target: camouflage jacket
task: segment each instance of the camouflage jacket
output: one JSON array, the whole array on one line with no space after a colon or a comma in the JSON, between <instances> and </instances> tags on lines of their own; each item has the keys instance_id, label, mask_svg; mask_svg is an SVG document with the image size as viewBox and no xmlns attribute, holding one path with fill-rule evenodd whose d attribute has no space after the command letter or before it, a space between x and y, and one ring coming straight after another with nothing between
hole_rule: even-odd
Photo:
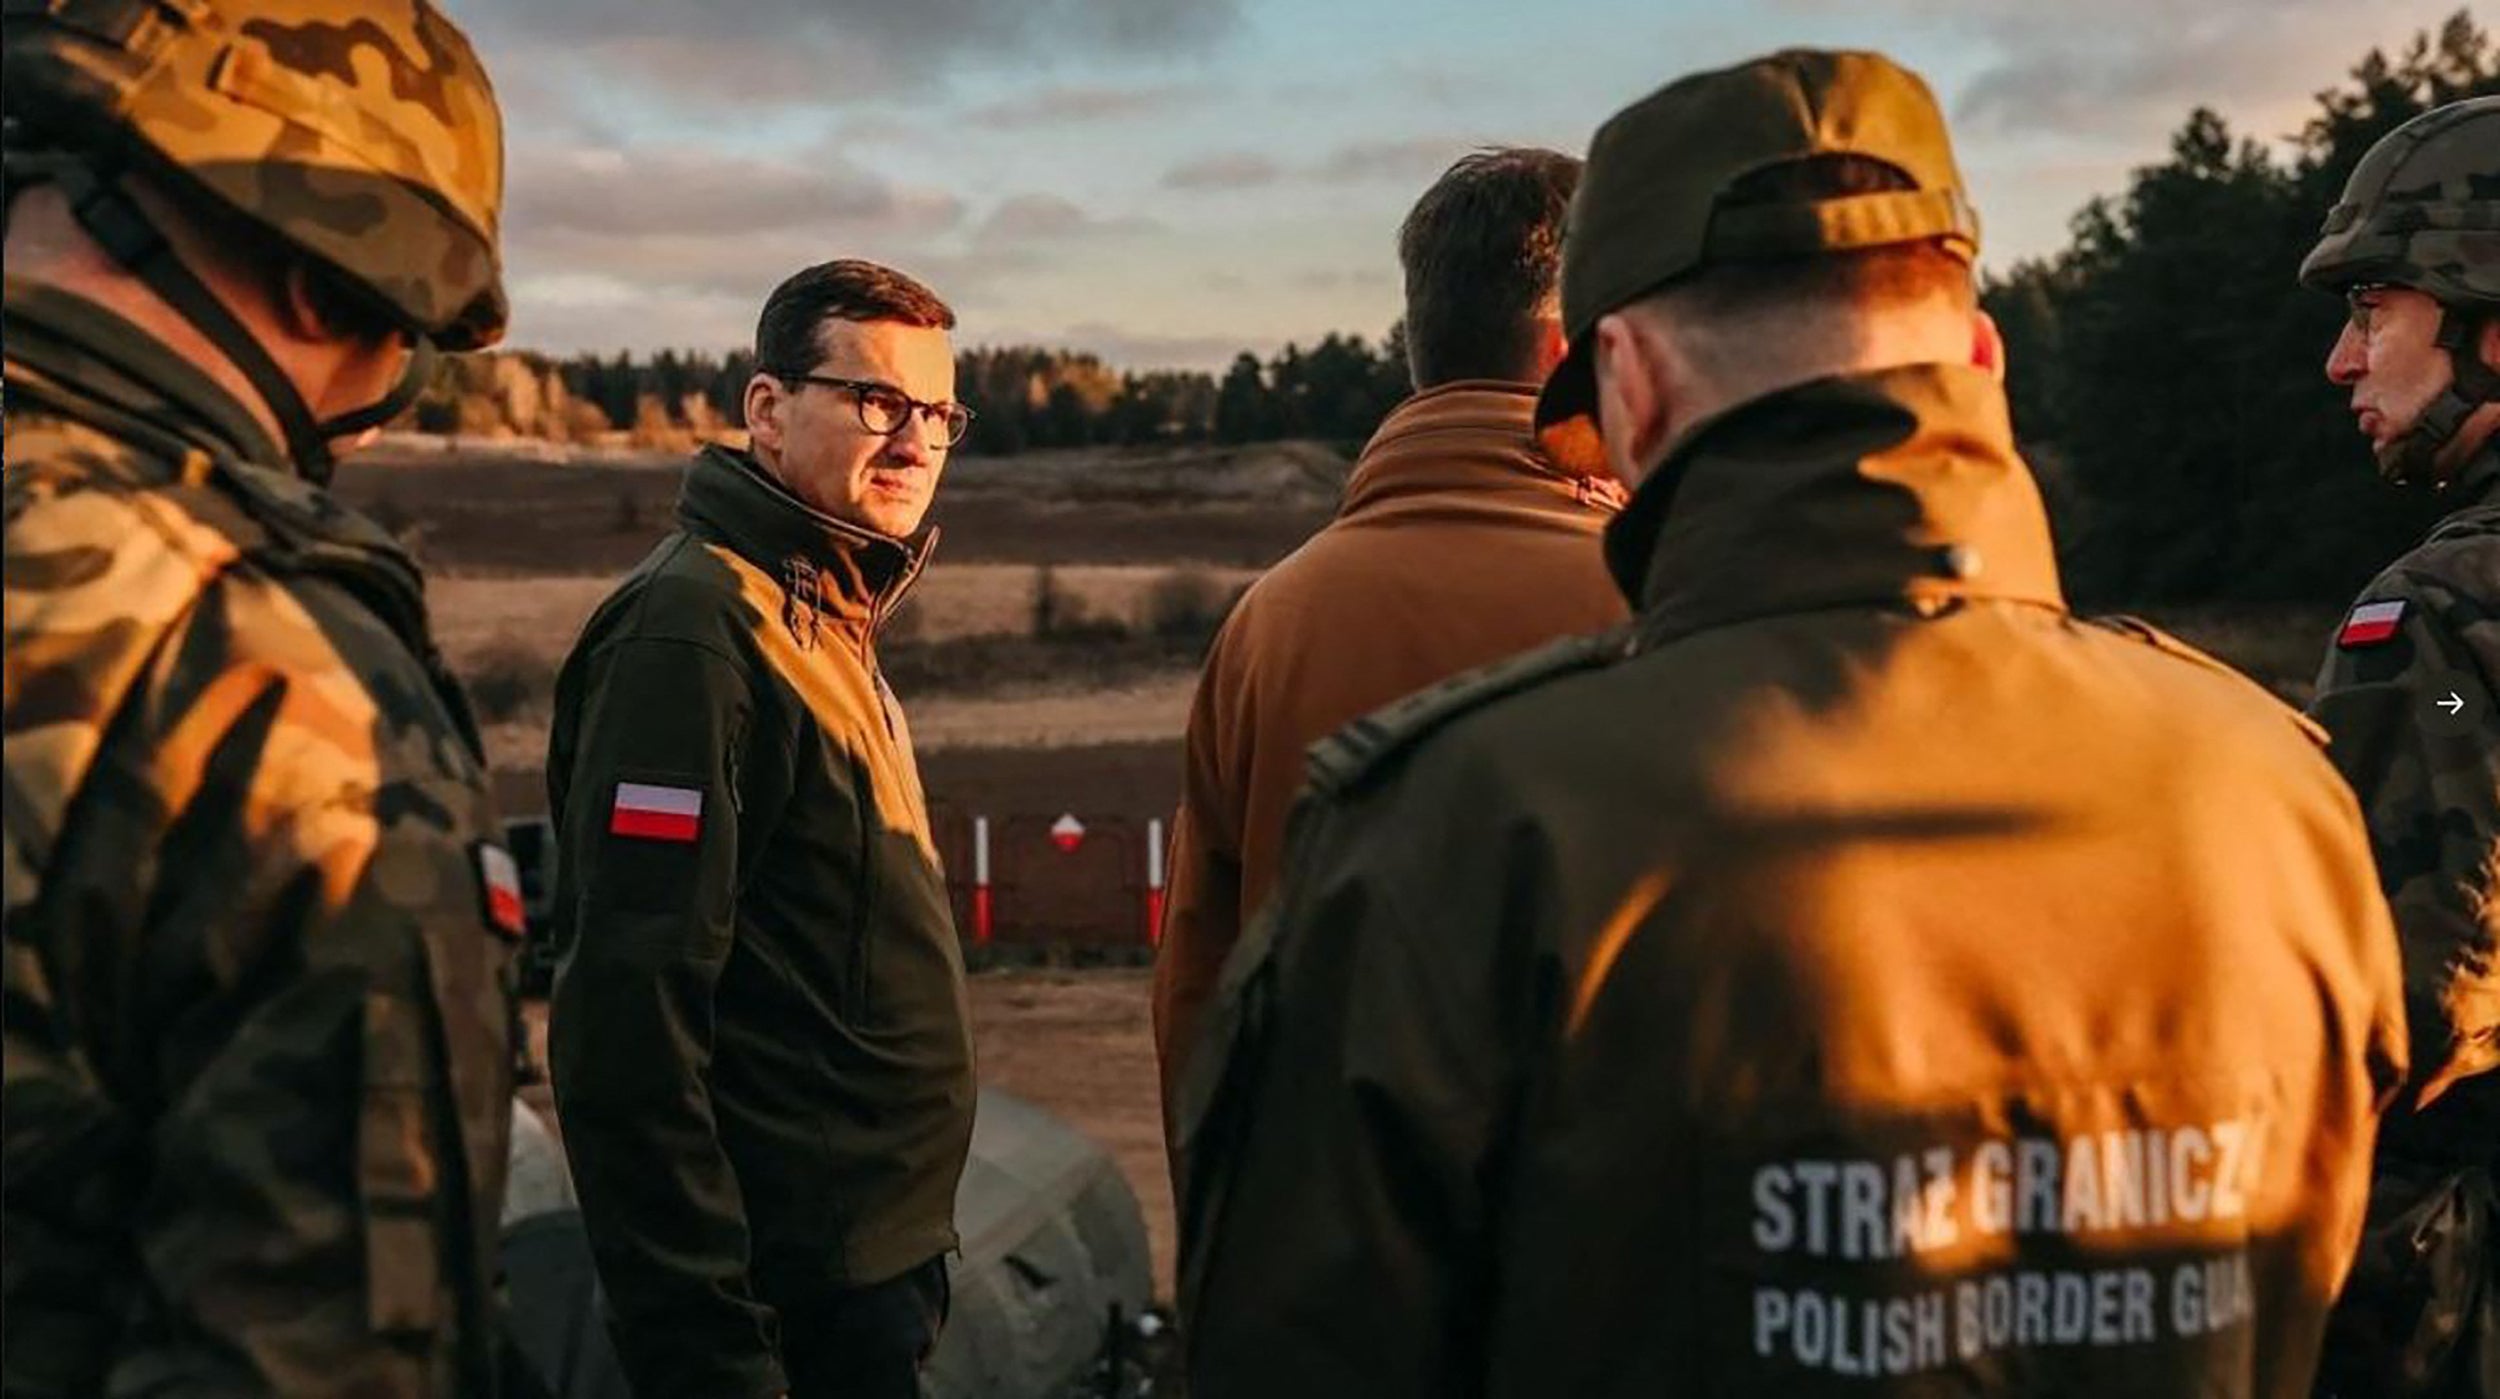
<instances>
[{"instance_id":1,"label":"camouflage jacket","mask_svg":"<svg viewBox=\"0 0 2500 1399\"><path fill-rule=\"evenodd\" d=\"M2500 1137L2500 982L2500 786L2500 513L2500 444L2487 445L2454 488L2464 501L2426 539L2367 586L2327 654L2312 714L2334 735L2331 756L2359 796L2401 940L2413 1050L2414 1111L2394 1111L2385 1126L2385 1145L2397 1153L2445 1158L2460 1150L2489 1160Z\"/></svg>"},{"instance_id":2,"label":"camouflage jacket","mask_svg":"<svg viewBox=\"0 0 2500 1399\"><path fill-rule=\"evenodd\" d=\"M491 821L473 725L429 644L417 571L382 533L294 476L250 464L284 459L243 407L162 344L95 304L11 280L6 294L5 1023L5 1243L0 1245L6 1393L429 1396L492 1393L491 1280L511 1088L508 933L519 926L508 860L482 839Z\"/></svg>"}]
</instances>

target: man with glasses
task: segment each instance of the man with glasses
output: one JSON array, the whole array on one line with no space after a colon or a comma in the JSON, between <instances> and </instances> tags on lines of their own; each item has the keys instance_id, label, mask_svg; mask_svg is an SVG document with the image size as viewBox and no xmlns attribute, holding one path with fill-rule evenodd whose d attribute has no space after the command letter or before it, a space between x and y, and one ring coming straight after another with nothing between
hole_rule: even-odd
<instances>
[{"instance_id":1,"label":"man with glasses","mask_svg":"<svg viewBox=\"0 0 2500 1399\"><path fill-rule=\"evenodd\" d=\"M863 261L806 268L777 287L764 306L744 409L752 450L707 446L691 464L676 528L593 615L559 676L547 779L560 843L552 1067L564 1132L619 1351L639 1395L910 1395L945 1316L954 1191L968 1151L975 1092L961 958L904 719L876 666L876 634L924 567L936 532L918 533L946 459L970 423L954 396L951 309L910 277Z\"/></svg>"},{"instance_id":2,"label":"man with glasses","mask_svg":"<svg viewBox=\"0 0 2500 1399\"><path fill-rule=\"evenodd\" d=\"M2388 484L2437 494L2448 506L2441 524L2364 589L2329 649L2312 715L2334 735L2330 755L2360 798L2402 949L2413 1079L2382 1125L2364 1246L2331 1327L2321 1393L2394 1399L2500 1394L2500 1025L2500 653L2500 97L2450 103L2403 124L2364 155L2298 274L2305 286L2344 295L2351 310L2324 363L2325 377L2343 392Z\"/></svg>"}]
</instances>

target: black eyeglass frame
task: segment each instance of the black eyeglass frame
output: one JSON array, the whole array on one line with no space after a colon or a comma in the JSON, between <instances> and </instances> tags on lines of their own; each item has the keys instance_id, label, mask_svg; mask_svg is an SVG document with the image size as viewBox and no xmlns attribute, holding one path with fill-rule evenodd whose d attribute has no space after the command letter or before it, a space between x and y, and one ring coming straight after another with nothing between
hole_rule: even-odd
<instances>
[{"instance_id":1,"label":"black eyeglass frame","mask_svg":"<svg viewBox=\"0 0 2500 1399\"><path fill-rule=\"evenodd\" d=\"M2371 328L2371 317L2376 307L2366 302L2363 298L2399 288L2399 284L2385 281L2363 280L2349 284L2342 290L2347 309L2347 318L2354 328L2366 334Z\"/></svg>"},{"instance_id":2,"label":"black eyeglass frame","mask_svg":"<svg viewBox=\"0 0 2500 1399\"><path fill-rule=\"evenodd\" d=\"M876 436L891 437L902 432L916 417L927 422L936 413L949 434L940 446L950 449L961 443L968 434L976 413L961 402L943 403L915 399L895 385L883 382L814 374L767 370L774 377L788 383L808 383L850 392L862 429ZM872 393L890 395L905 404L903 416L890 427L880 428L870 418L869 400Z\"/></svg>"}]
</instances>

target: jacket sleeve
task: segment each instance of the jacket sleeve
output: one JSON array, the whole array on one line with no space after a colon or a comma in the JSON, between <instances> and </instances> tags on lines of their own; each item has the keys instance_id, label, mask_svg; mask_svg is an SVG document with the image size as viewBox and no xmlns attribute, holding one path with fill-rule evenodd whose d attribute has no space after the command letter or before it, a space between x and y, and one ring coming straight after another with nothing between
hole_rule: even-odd
<instances>
[{"instance_id":1,"label":"jacket sleeve","mask_svg":"<svg viewBox=\"0 0 2500 1399\"><path fill-rule=\"evenodd\" d=\"M2404 602L2398 634L2384 643L2331 650L2311 713L2332 735L2330 755L2357 795L2400 938L2417 1105L2426 1106L2459 1079L2500 1068L2500 829L2500 619L2439 578L2400 573L2370 590L2370 602ZM2484 596L2500 596L2500 577L2479 580Z\"/></svg>"},{"instance_id":2,"label":"jacket sleeve","mask_svg":"<svg viewBox=\"0 0 2500 1399\"><path fill-rule=\"evenodd\" d=\"M1243 737L1236 689L1241 681L1225 640L1219 636L1199 679L1185 735L1182 793L1171 842L1171 881L1153 969L1153 1016L1156 1050L1165 1093L1168 1144L1171 1098L1199 1036L1227 956L1241 936L1242 826L1248 803L1247 778L1230 750Z\"/></svg>"},{"instance_id":3,"label":"jacket sleeve","mask_svg":"<svg viewBox=\"0 0 2500 1399\"><path fill-rule=\"evenodd\" d=\"M589 652L577 685L560 695L554 818L558 828L561 949L551 1008L551 1067L567 1150L623 1364L637 1393L763 1397L786 1388L770 1337L771 1318L749 1281L751 1239L740 1184L719 1138L709 1077L715 1025L715 989L735 939L741 830L736 757L755 716L743 669L703 644L676 639L626 638Z\"/></svg>"},{"instance_id":4,"label":"jacket sleeve","mask_svg":"<svg viewBox=\"0 0 2500 1399\"><path fill-rule=\"evenodd\" d=\"M1441 923L1428 939L1398 901L1412 885L1313 797L1296 816L1286 879L1226 971L1224 993L1179 1107L1190 1174L1182 1191L1181 1296L1190 1393L1198 1399L1291 1395L1298 1399L1422 1399L1468 1391L1491 1294L1490 1238L1499 1180L1496 1146L1517 1091L1502 988L1486 941Z\"/></svg>"},{"instance_id":5,"label":"jacket sleeve","mask_svg":"<svg viewBox=\"0 0 2500 1399\"><path fill-rule=\"evenodd\" d=\"M415 1396L477 1387L488 1284L461 1269L491 1237L510 1093L506 949L486 924L472 843L487 821L481 775L430 702L362 690L292 600L257 579L215 584L163 641L145 676L105 727L71 824L27 885L13 884L6 934L5 1388L10 1395L99 1394L110 1388L181 1394ZM23 721L47 717L13 686L9 712L11 797L59 775ZM464 1341L472 1362L457 1380L447 1370ZM392 745L402 761L377 768L377 746Z\"/></svg>"}]
</instances>

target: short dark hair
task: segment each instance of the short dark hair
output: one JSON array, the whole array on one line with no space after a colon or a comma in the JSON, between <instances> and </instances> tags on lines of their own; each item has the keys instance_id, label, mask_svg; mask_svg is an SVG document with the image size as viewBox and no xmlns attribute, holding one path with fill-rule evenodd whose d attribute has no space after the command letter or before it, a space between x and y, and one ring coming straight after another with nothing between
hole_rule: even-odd
<instances>
[{"instance_id":1,"label":"short dark hair","mask_svg":"<svg viewBox=\"0 0 2500 1399\"><path fill-rule=\"evenodd\" d=\"M1742 319L1811 300L1881 310L1940 296L1966 308L1976 304L1976 291L1969 263L1946 246L1944 239L1930 239L1833 253L1713 263L1665 288L1681 314L1707 319ZM1915 189L1912 178L1888 161L1851 153L1831 153L1754 170L1733 183L1719 201L1722 208L1754 207Z\"/></svg>"},{"instance_id":2,"label":"short dark hair","mask_svg":"<svg viewBox=\"0 0 2500 1399\"><path fill-rule=\"evenodd\" d=\"M952 330L956 323L955 313L927 286L899 271L865 260L843 259L810 266L786 278L767 298L759 318L755 348L758 367L766 373L798 374L812 371L824 356L822 330L829 319L863 322L892 321L914 326Z\"/></svg>"},{"instance_id":3,"label":"short dark hair","mask_svg":"<svg viewBox=\"0 0 2500 1399\"><path fill-rule=\"evenodd\" d=\"M1419 389L1461 378L1527 379L1535 377L1536 321L1555 295L1564 215L1583 168L1579 159L1542 148L1484 148L1459 159L1422 196L1399 227L1398 248L1405 275L1405 331L1411 377Z\"/></svg>"}]
</instances>

